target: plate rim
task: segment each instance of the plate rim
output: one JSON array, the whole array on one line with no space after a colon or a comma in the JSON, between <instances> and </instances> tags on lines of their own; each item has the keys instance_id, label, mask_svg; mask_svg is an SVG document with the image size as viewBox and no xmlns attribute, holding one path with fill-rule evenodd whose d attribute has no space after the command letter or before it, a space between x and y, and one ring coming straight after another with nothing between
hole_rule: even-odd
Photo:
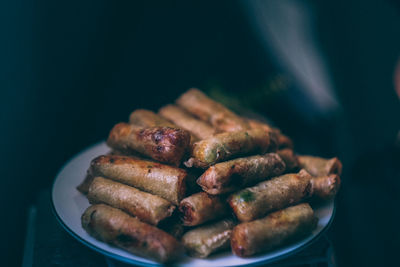
<instances>
[{"instance_id":1,"label":"plate rim","mask_svg":"<svg viewBox=\"0 0 400 267\"><path fill-rule=\"evenodd\" d=\"M54 187L56 182L59 177L61 172L77 157L94 148L105 143L105 141L103 140L87 147L67 160L62 166L57 173L52 183L51 188L50 200L51 204L51 210L57 221L61 225L63 229L78 241L83 244L97 252L106 256L125 263L131 264L135 264L141 266L161 266L164 265L160 263L156 264L150 263L146 263L132 259L110 252L91 243L85 240L72 230L62 219L58 213L54 203ZM308 241L304 244L288 252L278 256L268 259L262 260L252 263L245 264L240 266L257 266L274 262L281 260L301 251L305 249L314 243L321 238L324 233L330 228L334 220L336 212L336 197L332 201L332 214L329 220L321 231L314 236ZM172 263L171 266L177 266L177 264ZM136 256L138 255L131 253Z\"/></svg>"}]
</instances>

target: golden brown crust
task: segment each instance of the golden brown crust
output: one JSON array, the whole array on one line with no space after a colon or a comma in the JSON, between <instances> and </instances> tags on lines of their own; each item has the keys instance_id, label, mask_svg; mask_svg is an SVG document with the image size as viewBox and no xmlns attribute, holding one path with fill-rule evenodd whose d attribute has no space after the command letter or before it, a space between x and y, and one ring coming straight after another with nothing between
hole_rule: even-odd
<instances>
[{"instance_id":1,"label":"golden brown crust","mask_svg":"<svg viewBox=\"0 0 400 267\"><path fill-rule=\"evenodd\" d=\"M220 221L201 226L187 232L182 238L182 242L185 248L189 255L195 257L204 258L217 251L229 248L230 244L231 229L235 226L233 220L226 219L221 221Z\"/></svg>"},{"instance_id":2,"label":"golden brown crust","mask_svg":"<svg viewBox=\"0 0 400 267\"><path fill-rule=\"evenodd\" d=\"M316 177L312 178L311 180L313 195L314 196L320 199L324 200L328 200L334 198L337 193L338 192L340 187L341 181L339 176L335 174L331 174L331 175Z\"/></svg>"},{"instance_id":3,"label":"golden brown crust","mask_svg":"<svg viewBox=\"0 0 400 267\"><path fill-rule=\"evenodd\" d=\"M228 206L226 202L225 198L218 196L211 196L204 192L200 192L186 198L182 200L179 206L179 209L183 215L183 224L187 226L193 226L201 224L208 221L224 217L228 214Z\"/></svg>"},{"instance_id":4,"label":"golden brown crust","mask_svg":"<svg viewBox=\"0 0 400 267\"><path fill-rule=\"evenodd\" d=\"M131 113L129 119L129 123L135 125L143 127L165 126L166 127L176 128L176 125L164 118L160 116L152 111L144 109L137 109Z\"/></svg>"},{"instance_id":5,"label":"golden brown crust","mask_svg":"<svg viewBox=\"0 0 400 267\"><path fill-rule=\"evenodd\" d=\"M89 188L88 199L91 204L96 204L103 203L122 210L132 215L137 217L142 221L155 225L156 225L162 220L170 216L173 212L175 208L170 202L158 196L147 193L130 186L100 177L95 177Z\"/></svg>"},{"instance_id":6,"label":"golden brown crust","mask_svg":"<svg viewBox=\"0 0 400 267\"><path fill-rule=\"evenodd\" d=\"M90 170L94 176L102 176L129 185L133 186L139 189L152 194L157 195L177 205L185 195L186 189L186 178L187 174L185 170L170 166L150 161L142 160L124 156L110 155L103 155L92 160Z\"/></svg>"},{"instance_id":7,"label":"golden brown crust","mask_svg":"<svg viewBox=\"0 0 400 267\"><path fill-rule=\"evenodd\" d=\"M308 203L301 204L283 209L270 214L264 218L250 222L242 223L233 228L231 239L231 246L234 254L241 257L247 257L258 253L265 252L278 247L290 241L309 234L314 230L317 224L317 219Z\"/></svg>"},{"instance_id":8,"label":"golden brown crust","mask_svg":"<svg viewBox=\"0 0 400 267\"><path fill-rule=\"evenodd\" d=\"M179 166L182 158L189 147L190 141L190 134L186 131L181 129L165 127L155 127L143 128L124 123L119 123L114 126L109 135L107 143L111 148L124 151L127 150L132 150L152 158L153 159L161 162Z\"/></svg>"},{"instance_id":9,"label":"golden brown crust","mask_svg":"<svg viewBox=\"0 0 400 267\"><path fill-rule=\"evenodd\" d=\"M272 153L267 154L241 158L219 163L218 163L210 167L198 178L197 183L201 186L203 190L210 194L216 195L235 191L247 186L249 186L262 181L270 177L273 177L282 174L286 168L285 164L279 156L278 154Z\"/></svg>"},{"instance_id":10,"label":"golden brown crust","mask_svg":"<svg viewBox=\"0 0 400 267\"><path fill-rule=\"evenodd\" d=\"M175 238L163 231L155 227L140 221L139 219L132 217L120 210L103 204L100 204L89 207L82 216L82 227L92 236L102 241L116 246L138 255L153 259L162 263L169 262L178 257L182 251L182 246Z\"/></svg>"},{"instance_id":11,"label":"golden brown crust","mask_svg":"<svg viewBox=\"0 0 400 267\"><path fill-rule=\"evenodd\" d=\"M304 155L302 156L298 156L300 167L306 170L312 175L316 177L320 176L324 176L332 174L336 174L340 176L342 171L342 164L339 159L335 157L330 159L320 158L322 157L308 156Z\"/></svg>"},{"instance_id":12,"label":"golden brown crust","mask_svg":"<svg viewBox=\"0 0 400 267\"><path fill-rule=\"evenodd\" d=\"M286 164L286 168L285 172L289 172L297 170L299 167L299 161L297 156L292 149L288 148L286 148L284 149L278 150L277 153L282 159L285 163Z\"/></svg>"},{"instance_id":13,"label":"golden brown crust","mask_svg":"<svg viewBox=\"0 0 400 267\"><path fill-rule=\"evenodd\" d=\"M237 115L221 104L211 99L198 89L192 88L180 96L176 101L177 104L186 110L202 120L208 122L215 128L219 131L224 132L229 132L249 129L249 125L244 119Z\"/></svg>"},{"instance_id":14,"label":"golden brown crust","mask_svg":"<svg viewBox=\"0 0 400 267\"><path fill-rule=\"evenodd\" d=\"M286 174L260 183L255 186L244 189L231 195L229 199L229 203L236 216L240 221L245 222L253 220L264 216L268 213L272 211L278 210L297 203L311 196L312 192L311 183L311 176L306 171L302 170L298 173L294 174Z\"/></svg>"},{"instance_id":15,"label":"golden brown crust","mask_svg":"<svg viewBox=\"0 0 400 267\"><path fill-rule=\"evenodd\" d=\"M186 111L178 106L174 105L166 105L159 110L159 114L164 117L170 120L178 126L190 132L199 139L203 139L207 138L211 136L215 133L215 129L209 124L204 121L198 119L194 117Z\"/></svg>"},{"instance_id":16,"label":"golden brown crust","mask_svg":"<svg viewBox=\"0 0 400 267\"><path fill-rule=\"evenodd\" d=\"M217 134L207 139L202 140L193 144L192 149L192 157L184 163L188 167L196 166L194 167L206 168L218 162L224 161L232 158L241 156L252 153L254 154L258 153L263 154L268 150L270 143L270 135L262 129L257 128L246 131L229 132Z\"/></svg>"}]
</instances>

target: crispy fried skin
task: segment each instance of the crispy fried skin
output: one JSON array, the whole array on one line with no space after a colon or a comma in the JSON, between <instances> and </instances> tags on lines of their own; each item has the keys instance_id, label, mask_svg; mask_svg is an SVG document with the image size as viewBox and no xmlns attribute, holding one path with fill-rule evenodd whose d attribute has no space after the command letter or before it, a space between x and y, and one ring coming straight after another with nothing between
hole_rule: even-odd
<instances>
[{"instance_id":1,"label":"crispy fried skin","mask_svg":"<svg viewBox=\"0 0 400 267\"><path fill-rule=\"evenodd\" d=\"M192 157L184 163L188 167L196 166L194 167L206 168L218 162L224 161L232 158L245 155L251 153L258 153L263 154L268 150L270 143L270 135L262 129L250 129L252 130L245 131L229 132L217 134L207 139L202 140L193 144L192 149Z\"/></svg>"},{"instance_id":2,"label":"crispy fried skin","mask_svg":"<svg viewBox=\"0 0 400 267\"><path fill-rule=\"evenodd\" d=\"M335 157L330 159L327 159L319 157L312 156L308 156L302 155L304 156L298 156L300 167L306 170L312 175L317 177L320 176L325 176L331 174L336 174L340 176L342 171L342 164L339 159Z\"/></svg>"},{"instance_id":3,"label":"crispy fried skin","mask_svg":"<svg viewBox=\"0 0 400 267\"><path fill-rule=\"evenodd\" d=\"M221 104L211 99L198 89L192 88L180 96L176 101L177 104L200 119L209 123L220 132L229 132L249 129L249 125L244 119L237 115Z\"/></svg>"},{"instance_id":4,"label":"crispy fried skin","mask_svg":"<svg viewBox=\"0 0 400 267\"><path fill-rule=\"evenodd\" d=\"M249 222L242 223L233 228L231 239L231 245L233 253L241 257L247 257L258 253L265 252L278 247L288 242L309 234L316 228L318 219L314 216L314 212L308 203L304 203L274 212L263 218Z\"/></svg>"},{"instance_id":5,"label":"crispy fried skin","mask_svg":"<svg viewBox=\"0 0 400 267\"><path fill-rule=\"evenodd\" d=\"M285 163L286 164L286 168L285 172L289 172L297 170L299 167L299 161L297 156L292 149L288 148L284 148L286 149L278 150L277 153L282 159Z\"/></svg>"},{"instance_id":6,"label":"crispy fried skin","mask_svg":"<svg viewBox=\"0 0 400 267\"><path fill-rule=\"evenodd\" d=\"M187 232L182 238L182 243L189 255L194 257L205 258L211 254L215 252L229 248L230 244L230 238L232 230L231 230L234 226L233 220L228 219L224 219L224 220L208 224L194 229Z\"/></svg>"},{"instance_id":7,"label":"crispy fried skin","mask_svg":"<svg viewBox=\"0 0 400 267\"><path fill-rule=\"evenodd\" d=\"M186 131L181 129L165 127L157 127L143 128L125 123L119 123L114 126L109 135L107 143L111 148L119 150L132 150L140 153L158 161L178 166L180 163L183 156L189 147L190 141L190 134Z\"/></svg>"},{"instance_id":8,"label":"crispy fried skin","mask_svg":"<svg viewBox=\"0 0 400 267\"><path fill-rule=\"evenodd\" d=\"M187 174L185 170L170 166L150 161L135 159L130 157L114 155L103 155L92 160L90 168L91 175L105 177L125 184L133 186L139 189L152 194L157 195L177 205L185 195L186 189L186 178Z\"/></svg>"},{"instance_id":9,"label":"crispy fried skin","mask_svg":"<svg viewBox=\"0 0 400 267\"><path fill-rule=\"evenodd\" d=\"M193 226L201 224L208 221L224 217L229 213L229 207L224 197L208 195L208 194L204 192L200 192L185 198L182 200L179 206L179 210L182 212L183 216L182 220L184 225L189 226Z\"/></svg>"},{"instance_id":10,"label":"crispy fried skin","mask_svg":"<svg viewBox=\"0 0 400 267\"><path fill-rule=\"evenodd\" d=\"M313 177L311 180L313 195L313 197L315 197L318 199L324 200L328 200L334 198L337 193L338 192L340 187L341 181L339 176L335 174L329 174L331 175L317 177Z\"/></svg>"},{"instance_id":11,"label":"crispy fried skin","mask_svg":"<svg viewBox=\"0 0 400 267\"><path fill-rule=\"evenodd\" d=\"M116 246L135 254L155 260L162 263L169 262L178 257L183 250L181 245L175 238L163 231L155 227L140 221L139 219L132 217L120 210L103 204L90 206L84 213L81 219L83 228L92 236L99 240Z\"/></svg>"},{"instance_id":12,"label":"crispy fried skin","mask_svg":"<svg viewBox=\"0 0 400 267\"><path fill-rule=\"evenodd\" d=\"M243 222L247 222L264 216L269 212L281 209L294 204L298 203L308 197L312 194L311 181L311 176L306 171L302 170L296 174L286 174L260 183L252 187L246 188L231 195L229 199L229 203L235 214L238 219Z\"/></svg>"},{"instance_id":13,"label":"crispy fried skin","mask_svg":"<svg viewBox=\"0 0 400 267\"><path fill-rule=\"evenodd\" d=\"M201 186L203 190L210 194L216 195L236 191L243 187L249 186L262 181L270 177L273 177L282 174L286 168L285 164L278 154L274 153L267 153L269 154L259 155L249 157L239 158L224 162L218 163L210 167L198 178L197 183Z\"/></svg>"},{"instance_id":14,"label":"crispy fried skin","mask_svg":"<svg viewBox=\"0 0 400 267\"><path fill-rule=\"evenodd\" d=\"M196 137L201 140L207 138L211 136L215 133L215 129L209 124L192 116L192 115L183 109L178 106L174 105L166 105L159 110L159 114L169 120L176 124L177 126L190 132Z\"/></svg>"},{"instance_id":15,"label":"crispy fried skin","mask_svg":"<svg viewBox=\"0 0 400 267\"><path fill-rule=\"evenodd\" d=\"M170 216L173 212L175 208L170 202L158 196L147 193L130 186L124 184L100 177L96 177L91 184L89 190L88 199L91 204L96 204L103 203L122 210L132 215L137 217L142 221L155 225L156 225L162 220Z\"/></svg>"},{"instance_id":16,"label":"crispy fried skin","mask_svg":"<svg viewBox=\"0 0 400 267\"><path fill-rule=\"evenodd\" d=\"M176 125L152 111L144 109L137 109L131 113L129 119L129 123L135 125L143 127L148 127L163 126L172 128L176 128Z\"/></svg>"}]
</instances>

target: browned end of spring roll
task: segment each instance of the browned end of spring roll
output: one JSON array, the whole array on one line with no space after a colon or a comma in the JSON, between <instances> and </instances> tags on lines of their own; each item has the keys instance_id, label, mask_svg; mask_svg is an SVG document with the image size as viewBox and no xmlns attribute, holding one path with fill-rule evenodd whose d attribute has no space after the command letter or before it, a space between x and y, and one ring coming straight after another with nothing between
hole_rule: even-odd
<instances>
[{"instance_id":1,"label":"browned end of spring roll","mask_svg":"<svg viewBox=\"0 0 400 267\"><path fill-rule=\"evenodd\" d=\"M156 225L162 220L170 216L173 212L175 208L170 202L158 196L147 193L130 186L100 177L96 177L91 184L89 190L88 199L91 204L96 204L103 203L125 211L130 214L139 218L140 220L151 224Z\"/></svg>"},{"instance_id":2,"label":"browned end of spring roll","mask_svg":"<svg viewBox=\"0 0 400 267\"><path fill-rule=\"evenodd\" d=\"M317 199L328 200L334 198L337 193L338 192L340 187L341 181L339 176L335 174L330 175L317 177L313 177L311 180L313 195L313 196L319 198Z\"/></svg>"},{"instance_id":3,"label":"browned end of spring roll","mask_svg":"<svg viewBox=\"0 0 400 267\"><path fill-rule=\"evenodd\" d=\"M258 128L245 131L230 132L217 134L209 138L200 141L193 144L192 149L192 157L184 163L188 167L195 167L206 168L218 162L224 161L232 158L241 156L252 153L258 153L263 154L268 150L270 143L270 135L263 130Z\"/></svg>"},{"instance_id":4,"label":"browned end of spring roll","mask_svg":"<svg viewBox=\"0 0 400 267\"><path fill-rule=\"evenodd\" d=\"M286 172L290 172L298 169L299 167L299 161L297 156L292 149L286 148L287 149L282 149L277 151L277 153L282 159L285 162L286 166Z\"/></svg>"},{"instance_id":5,"label":"browned end of spring roll","mask_svg":"<svg viewBox=\"0 0 400 267\"><path fill-rule=\"evenodd\" d=\"M131 157L112 155L104 155L96 158L91 162L90 170L94 176L102 176L137 188L144 191L161 197L177 205L185 195L186 189L186 180L187 174L185 170L170 166L154 162L132 158Z\"/></svg>"},{"instance_id":6,"label":"browned end of spring roll","mask_svg":"<svg viewBox=\"0 0 400 267\"><path fill-rule=\"evenodd\" d=\"M342 164L339 159L335 157L330 159L327 159L319 157L312 156L308 156L302 155L304 156L298 156L300 167L306 170L312 175L317 177L318 176L325 176L331 174L336 174L340 176L342 171Z\"/></svg>"},{"instance_id":7,"label":"browned end of spring roll","mask_svg":"<svg viewBox=\"0 0 400 267\"><path fill-rule=\"evenodd\" d=\"M192 88L180 96L176 101L177 104L197 117L203 120L208 122L219 131L224 132L229 132L249 129L249 125L244 119L237 115L221 104L211 99L198 89Z\"/></svg>"},{"instance_id":8,"label":"browned end of spring roll","mask_svg":"<svg viewBox=\"0 0 400 267\"><path fill-rule=\"evenodd\" d=\"M303 236L308 235L316 228L318 219L314 216L314 212L308 203L301 204L283 209L270 214L264 218L250 222L240 224L233 228L231 239L231 245L233 253L241 257L246 257L271 250Z\"/></svg>"},{"instance_id":9,"label":"browned end of spring roll","mask_svg":"<svg viewBox=\"0 0 400 267\"><path fill-rule=\"evenodd\" d=\"M285 170L286 166L278 154L272 153L253 156L250 157L240 158L224 162L218 163L210 167L198 178L197 183L201 186L203 190L210 194L216 195L235 191L245 186L248 186L264 180L270 177L273 177L282 174Z\"/></svg>"},{"instance_id":10,"label":"browned end of spring roll","mask_svg":"<svg viewBox=\"0 0 400 267\"><path fill-rule=\"evenodd\" d=\"M174 105L166 105L159 110L159 113L164 117L170 120L178 126L190 132L199 139L203 139L207 138L211 136L215 133L215 129L209 124L204 121L198 119L194 117L186 111L178 106Z\"/></svg>"},{"instance_id":11,"label":"browned end of spring roll","mask_svg":"<svg viewBox=\"0 0 400 267\"><path fill-rule=\"evenodd\" d=\"M189 255L194 257L205 258L211 254L215 252L230 248L230 238L232 230L234 226L234 220L226 219L221 221L211 223L194 229L187 232L182 238L182 242L185 248Z\"/></svg>"},{"instance_id":12,"label":"browned end of spring roll","mask_svg":"<svg viewBox=\"0 0 400 267\"><path fill-rule=\"evenodd\" d=\"M152 111L144 109L137 109L131 113L129 119L129 123L132 124L143 127L147 127L162 126L169 127L173 128L177 126L173 124L173 123L162 117Z\"/></svg>"},{"instance_id":13,"label":"browned end of spring roll","mask_svg":"<svg viewBox=\"0 0 400 267\"><path fill-rule=\"evenodd\" d=\"M138 127L125 123L119 123L114 126L109 135L107 143L111 148L122 150L131 150L136 151L153 159L162 162L178 166L180 163L183 156L189 147L190 141L190 134L186 131L181 129L165 127L156 127L144 128Z\"/></svg>"},{"instance_id":14,"label":"browned end of spring roll","mask_svg":"<svg viewBox=\"0 0 400 267\"><path fill-rule=\"evenodd\" d=\"M260 183L255 186L244 189L231 195L229 199L229 203L235 214L238 219L243 222L251 221L264 216L269 212L281 209L294 204L298 203L312 194L311 181L310 183L311 177L306 171L302 170L298 173L294 174L286 174Z\"/></svg>"},{"instance_id":15,"label":"browned end of spring roll","mask_svg":"<svg viewBox=\"0 0 400 267\"><path fill-rule=\"evenodd\" d=\"M224 217L229 213L229 208L226 202L225 198L218 196L211 196L204 192L200 192L186 198L182 200L179 206L179 210L182 212L183 216L182 220L184 225L189 226L193 226L201 224L208 221Z\"/></svg>"},{"instance_id":16,"label":"browned end of spring roll","mask_svg":"<svg viewBox=\"0 0 400 267\"><path fill-rule=\"evenodd\" d=\"M86 174L84 181L80 184L77 186L77 190L83 194L86 195L88 194L90 185L92 182L94 178L93 175L90 174L88 170L87 176Z\"/></svg>"},{"instance_id":17,"label":"browned end of spring roll","mask_svg":"<svg viewBox=\"0 0 400 267\"><path fill-rule=\"evenodd\" d=\"M155 227L140 221L139 219L132 217L120 210L103 204L90 206L83 214L81 219L83 228L92 236L99 240L116 246L135 254L161 262L161 263L170 262L178 257L182 253L183 249L181 245L175 238L163 231Z\"/></svg>"}]
</instances>

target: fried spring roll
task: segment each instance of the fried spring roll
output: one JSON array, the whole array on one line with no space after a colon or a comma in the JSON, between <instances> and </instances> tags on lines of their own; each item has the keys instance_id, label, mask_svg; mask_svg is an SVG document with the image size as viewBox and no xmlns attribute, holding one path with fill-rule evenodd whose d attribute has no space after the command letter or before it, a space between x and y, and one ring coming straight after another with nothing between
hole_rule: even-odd
<instances>
[{"instance_id":1,"label":"fried spring roll","mask_svg":"<svg viewBox=\"0 0 400 267\"><path fill-rule=\"evenodd\" d=\"M187 174L185 170L170 166L154 162L136 159L130 157L113 155L104 155L96 158L91 162L90 171L92 175L105 177L137 188L144 191L161 197L177 205L185 195L186 187L186 178Z\"/></svg>"},{"instance_id":2,"label":"fried spring roll","mask_svg":"<svg viewBox=\"0 0 400 267\"><path fill-rule=\"evenodd\" d=\"M247 257L258 253L265 252L283 245L288 242L293 241L301 237L308 235L316 228L318 220L314 215L314 212L308 203L304 203L274 212L263 218L253 221L240 224L233 228L231 239L231 245L233 253L241 257Z\"/></svg>"},{"instance_id":3,"label":"fried spring roll","mask_svg":"<svg viewBox=\"0 0 400 267\"><path fill-rule=\"evenodd\" d=\"M100 177L95 177L89 188L88 199L91 204L98 204L103 203L122 210L132 215L137 217L142 221L155 225L156 225L162 220L172 215L175 208L170 202L158 196L141 191L133 187Z\"/></svg>"},{"instance_id":4,"label":"fried spring roll","mask_svg":"<svg viewBox=\"0 0 400 267\"><path fill-rule=\"evenodd\" d=\"M211 99L198 89L192 88L180 96L176 101L177 104L197 117L209 123L220 132L228 132L244 130L249 129L249 125L244 119L237 115L221 104Z\"/></svg>"},{"instance_id":5,"label":"fried spring roll","mask_svg":"<svg viewBox=\"0 0 400 267\"><path fill-rule=\"evenodd\" d=\"M272 211L278 210L297 203L308 197L312 194L311 181L311 176L305 171L303 170L296 174L286 174L260 183L253 187L250 187L237 192L230 196L229 203L235 214L238 219L243 222L251 221L264 216L268 213Z\"/></svg>"},{"instance_id":6,"label":"fried spring roll","mask_svg":"<svg viewBox=\"0 0 400 267\"><path fill-rule=\"evenodd\" d=\"M279 150L278 149L277 153L282 159L285 162L286 166L286 172L290 172L299 168L299 161L297 156L292 149L286 148L285 149Z\"/></svg>"},{"instance_id":7,"label":"fried spring roll","mask_svg":"<svg viewBox=\"0 0 400 267\"><path fill-rule=\"evenodd\" d=\"M215 129L209 124L205 122L194 117L183 109L175 105L166 105L159 110L159 114L164 117L170 120L178 126L190 132L199 139L203 139L207 138L211 136L215 133Z\"/></svg>"},{"instance_id":8,"label":"fried spring roll","mask_svg":"<svg viewBox=\"0 0 400 267\"><path fill-rule=\"evenodd\" d=\"M198 178L197 183L201 186L203 190L210 194L216 195L235 191L241 188L255 184L268 178L282 174L286 168L285 164L281 158L275 153L268 153L268 154L252 156L250 157L240 158L224 162L218 163L210 167Z\"/></svg>"},{"instance_id":9,"label":"fried spring roll","mask_svg":"<svg viewBox=\"0 0 400 267\"><path fill-rule=\"evenodd\" d=\"M132 217L120 210L103 204L90 206L84 213L81 219L83 228L92 236L101 241L114 245L134 254L150 258L162 263L169 262L176 258L182 253L183 249L181 245L175 238L163 231L155 227L140 221L139 219Z\"/></svg>"},{"instance_id":10,"label":"fried spring roll","mask_svg":"<svg viewBox=\"0 0 400 267\"><path fill-rule=\"evenodd\" d=\"M184 163L188 167L196 166L194 167L206 168L216 163L236 157L252 153L258 153L262 154L266 152L270 144L270 135L261 129L250 129L252 130L244 131L230 132L217 134L212 137L200 141L193 144L192 149L192 157Z\"/></svg>"},{"instance_id":11,"label":"fried spring roll","mask_svg":"<svg viewBox=\"0 0 400 267\"><path fill-rule=\"evenodd\" d=\"M180 204L179 209L183 215L182 219L185 226L193 226L201 224L208 221L221 218L229 214L229 207L226 202L225 198L218 196L211 196L204 192L200 192L183 199Z\"/></svg>"},{"instance_id":12,"label":"fried spring roll","mask_svg":"<svg viewBox=\"0 0 400 267\"><path fill-rule=\"evenodd\" d=\"M298 156L300 167L306 170L312 175L317 177L318 176L325 176L331 174L336 174L340 176L342 171L342 164L339 159L335 157L330 159L328 159L312 156Z\"/></svg>"},{"instance_id":13,"label":"fried spring roll","mask_svg":"<svg viewBox=\"0 0 400 267\"><path fill-rule=\"evenodd\" d=\"M176 125L164 118L160 116L152 111L143 109L137 109L131 113L129 119L129 123L135 125L143 127L166 126L164 127L176 128Z\"/></svg>"},{"instance_id":14,"label":"fried spring roll","mask_svg":"<svg viewBox=\"0 0 400 267\"><path fill-rule=\"evenodd\" d=\"M175 124L172 122L157 114L152 111L143 109L139 109L134 111L133 111L130 116L130 121L129 123L137 126L144 127L152 127L161 126L173 128L181 128L185 129L184 127L180 127ZM191 138L190 142L193 143L198 140L198 138L190 132Z\"/></svg>"},{"instance_id":15,"label":"fried spring roll","mask_svg":"<svg viewBox=\"0 0 400 267\"><path fill-rule=\"evenodd\" d=\"M165 127L156 127L144 128L138 127L125 123L119 123L114 126L109 135L107 143L111 148L119 150L132 150L140 153L160 162L172 164L178 166L180 163L183 156L189 147L190 141L190 135L187 131L180 129Z\"/></svg>"},{"instance_id":16,"label":"fried spring roll","mask_svg":"<svg viewBox=\"0 0 400 267\"><path fill-rule=\"evenodd\" d=\"M227 219L202 226L189 231L182 237L182 243L189 255L195 257L204 258L215 252L230 248L230 238L232 230L234 226L233 220Z\"/></svg>"},{"instance_id":17,"label":"fried spring roll","mask_svg":"<svg viewBox=\"0 0 400 267\"><path fill-rule=\"evenodd\" d=\"M317 177L313 177L311 180L312 187L313 197L315 197L322 200L328 200L334 198L334 197L337 193L338 192L340 187L341 181L339 176L335 174L329 174L331 175Z\"/></svg>"}]
</instances>

